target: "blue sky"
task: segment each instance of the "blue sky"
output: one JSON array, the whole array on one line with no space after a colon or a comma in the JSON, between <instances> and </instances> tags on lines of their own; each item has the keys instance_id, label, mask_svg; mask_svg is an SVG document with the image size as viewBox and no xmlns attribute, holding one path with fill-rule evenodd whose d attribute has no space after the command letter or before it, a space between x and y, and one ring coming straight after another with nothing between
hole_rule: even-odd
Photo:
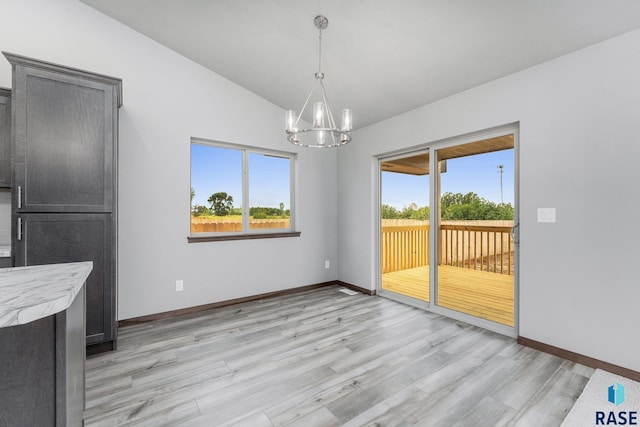
<instances>
[{"instance_id":1,"label":"blue sky","mask_svg":"<svg viewBox=\"0 0 640 427\"><path fill-rule=\"evenodd\" d=\"M242 151L223 149L195 144L191 144L191 186L195 191L195 196L193 200L193 204L209 206L207 200L211 194L218 192L225 192L233 197L235 207L240 207L242 199Z\"/></svg>"},{"instance_id":2,"label":"blue sky","mask_svg":"<svg viewBox=\"0 0 640 427\"><path fill-rule=\"evenodd\" d=\"M194 204L209 206L207 200L211 194L218 192L225 192L233 197L233 207L241 207L242 201L242 150L212 147L196 144L191 144L191 186L195 191ZM249 153L249 180L250 206L271 207L279 207L279 203L284 203L286 209L290 209L289 159L262 155L255 153Z\"/></svg>"},{"instance_id":3,"label":"blue sky","mask_svg":"<svg viewBox=\"0 0 640 427\"><path fill-rule=\"evenodd\" d=\"M474 192L483 198L496 203L501 203L500 184L500 176L497 165L504 165L502 178L503 192L503 199L505 203L514 203L514 150L507 150L447 160L447 172L441 175L441 192L463 193ZM429 205L429 175L419 176L388 172L382 172L382 203L392 206L399 210L415 202L420 207Z\"/></svg>"},{"instance_id":4,"label":"blue sky","mask_svg":"<svg viewBox=\"0 0 640 427\"><path fill-rule=\"evenodd\" d=\"M502 176L504 202L514 204L514 150L502 151L447 160L447 172L442 174L442 192L462 193L475 192L481 197L496 203L500 203L500 176L497 165L504 164L504 172ZM192 144L191 161L191 186L197 191L193 203L208 206L207 198L213 193L224 191L233 197L235 207L241 207L242 175L242 150L237 150ZM250 206L278 207L281 202L285 204L286 209L290 209L288 159L273 157L252 153L250 157ZM382 203L390 205L399 210L415 202L419 207L428 206L429 176L419 176L387 172L383 172L382 185Z\"/></svg>"}]
</instances>

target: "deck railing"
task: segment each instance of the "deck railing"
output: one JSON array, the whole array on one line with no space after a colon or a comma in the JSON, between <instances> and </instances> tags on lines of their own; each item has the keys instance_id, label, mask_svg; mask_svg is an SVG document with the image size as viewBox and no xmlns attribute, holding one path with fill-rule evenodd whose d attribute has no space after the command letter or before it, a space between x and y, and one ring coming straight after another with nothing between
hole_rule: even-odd
<instances>
[{"instance_id":1,"label":"deck railing","mask_svg":"<svg viewBox=\"0 0 640 427\"><path fill-rule=\"evenodd\" d=\"M424 266L429 264L429 225L410 225L406 226L382 226L382 259L383 273L407 269Z\"/></svg>"},{"instance_id":2,"label":"deck railing","mask_svg":"<svg viewBox=\"0 0 640 427\"><path fill-rule=\"evenodd\" d=\"M439 264L512 275L514 270L513 265L513 255L514 251L513 242L510 235L511 227L503 225L477 225L482 221L477 221L466 224L462 222L452 223L443 223L440 227L440 241ZM427 223L419 225L382 225L382 269L384 273L429 265L429 233L430 227Z\"/></svg>"}]
</instances>

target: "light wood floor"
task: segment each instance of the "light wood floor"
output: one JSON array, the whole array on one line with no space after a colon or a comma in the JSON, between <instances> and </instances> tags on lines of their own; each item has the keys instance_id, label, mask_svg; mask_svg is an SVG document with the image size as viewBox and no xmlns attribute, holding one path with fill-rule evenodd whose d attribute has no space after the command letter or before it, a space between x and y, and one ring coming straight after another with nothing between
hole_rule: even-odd
<instances>
[{"instance_id":1,"label":"light wood floor","mask_svg":"<svg viewBox=\"0 0 640 427\"><path fill-rule=\"evenodd\" d=\"M514 326L514 276L451 266L439 265L438 270L439 297L438 302L440 306L510 326ZM429 265L410 269L382 274L382 288L388 290L425 301L429 301Z\"/></svg>"},{"instance_id":2,"label":"light wood floor","mask_svg":"<svg viewBox=\"0 0 640 427\"><path fill-rule=\"evenodd\" d=\"M87 359L87 405L85 416L87 426L332 426L497 426L501 425L558 426L581 392L594 370L517 344L513 339L380 297L361 295L348 296L334 286L301 293L217 309L201 314L160 321L120 329L119 350Z\"/></svg>"}]
</instances>

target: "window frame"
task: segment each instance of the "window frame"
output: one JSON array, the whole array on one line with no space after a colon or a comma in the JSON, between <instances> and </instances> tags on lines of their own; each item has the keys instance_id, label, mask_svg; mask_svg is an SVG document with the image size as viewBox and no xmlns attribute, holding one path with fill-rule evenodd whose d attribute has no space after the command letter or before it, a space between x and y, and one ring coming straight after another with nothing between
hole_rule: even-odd
<instances>
[{"instance_id":1,"label":"window frame","mask_svg":"<svg viewBox=\"0 0 640 427\"><path fill-rule=\"evenodd\" d=\"M240 144L231 143L192 137L190 141L189 169L190 183L192 189L192 163L191 152L194 144L216 148L228 149L241 151L242 157L242 197L242 231L208 232L191 232L191 202L189 208L189 228L188 243L194 243L201 242L256 239L290 237L297 237L301 235L301 231L296 231L296 225L297 207L296 203L297 173L297 153L270 149ZM289 159L289 214L290 227L285 229L279 228L275 229L250 229L250 206L249 201L250 195L249 180L251 172L249 168L249 158L251 154L256 154Z\"/></svg>"}]
</instances>

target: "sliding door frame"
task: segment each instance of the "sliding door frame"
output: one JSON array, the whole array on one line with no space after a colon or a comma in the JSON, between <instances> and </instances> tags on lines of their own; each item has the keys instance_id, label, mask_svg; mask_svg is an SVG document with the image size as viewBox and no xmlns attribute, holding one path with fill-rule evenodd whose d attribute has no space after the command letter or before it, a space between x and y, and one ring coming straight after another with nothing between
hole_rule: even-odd
<instances>
[{"instance_id":1,"label":"sliding door frame","mask_svg":"<svg viewBox=\"0 0 640 427\"><path fill-rule=\"evenodd\" d=\"M374 264L377 293L382 296L458 320L511 337L517 337L519 332L519 220L520 216L519 205L519 122L428 143L417 147L413 147L379 155L374 158L374 163L377 170L375 184L377 196L374 200L375 226L374 232L375 254ZM429 279L430 293L428 303L382 289L381 240L381 227L382 221L380 212L382 191L381 165L382 161L387 161L429 151L429 170L438 172L438 158L437 151L441 149L510 134L514 134L514 280L514 326L512 327L439 306L437 302L437 287L439 247L439 226L440 216L439 207L434 202L440 190L440 180L431 175L429 180L430 230L429 238L430 252L430 275Z\"/></svg>"},{"instance_id":2,"label":"sliding door frame","mask_svg":"<svg viewBox=\"0 0 640 427\"><path fill-rule=\"evenodd\" d=\"M377 180L376 184L377 190L377 207L373 210L376 215L376 234L375 232L376 261L374 264L376 271L376 291L378 295L400 302L420 308L428 310L432 303L407 296L391 291L382 288L382 264L381 260L382 250L382 219L381 215L382 195L382 163L417 155L429 153L429 158L431 158L431 150L427 147L416 149L408 149L401 152L383 155L377 157L375 163L377 170ZM430 175L429 180L429 186L432 180ZM432 300L431 294L428 300ZM431 262L431 255L428 260Z\"/></svg>"},{"instance_id":3,"label":"sliding door frame","mask_svg":"<svg viewBox=\"0 0 640 427\"><path fill-rule=\"evenodd\" d=\"M432 229L436 231L430 234L430 250L432 266L430 270L430 293L432 302L429 309L435 313L439 314L515 338L518 334L519 322L519 282L518 278L519 268L519 245L515 238L514 247L514 323L513 327L484 319L440 306L438 302L438 265L436 261L439 256L439 226L440 216L439 207L435 201L440 192L440 177L430 180L430 205L434 205L430 210L430 223L435 225ZM514 134L514 226L519 223L519 166L518 162L519 132L519 124L514 124L474 133L431 144L430 166L430 170L436 170L438 158L438 150L474 142L506 135Z\"/></svg>"}]
</instances>

